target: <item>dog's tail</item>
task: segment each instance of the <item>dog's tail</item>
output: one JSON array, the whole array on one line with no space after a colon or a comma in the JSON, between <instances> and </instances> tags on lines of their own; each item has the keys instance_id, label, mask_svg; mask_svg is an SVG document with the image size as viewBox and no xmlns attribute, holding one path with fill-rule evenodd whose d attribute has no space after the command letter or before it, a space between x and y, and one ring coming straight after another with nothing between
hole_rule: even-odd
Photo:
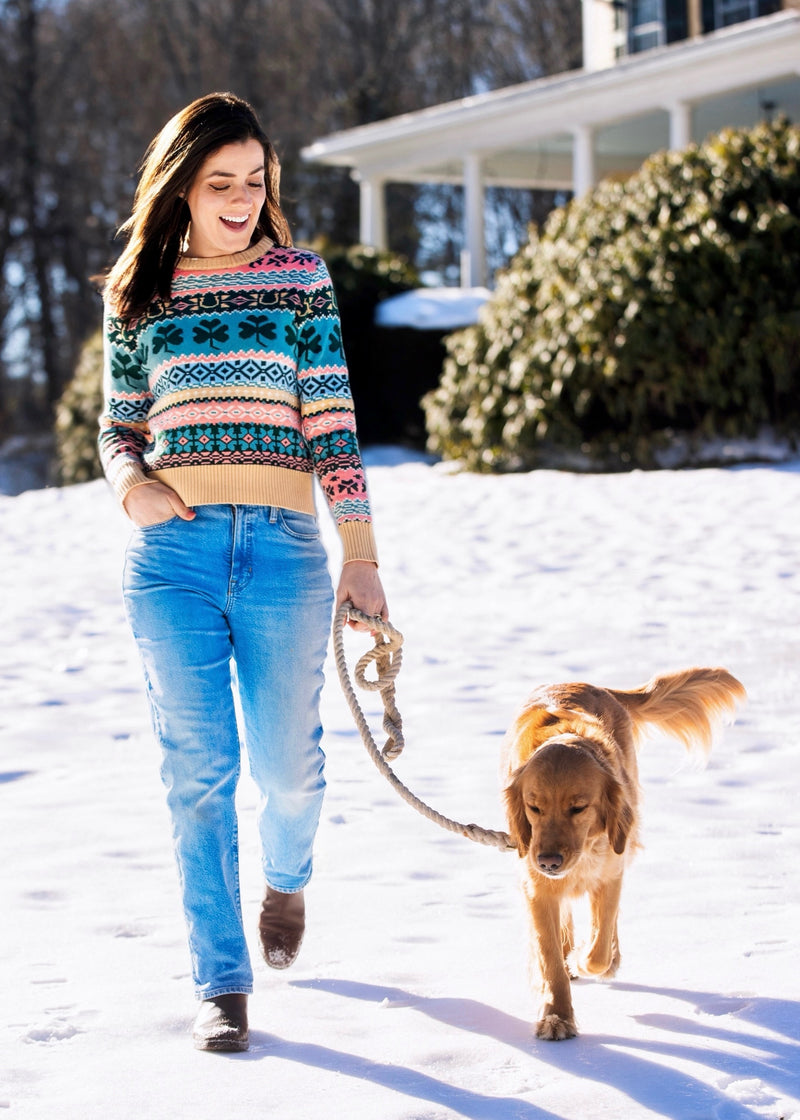
<instances>
[{"instance_id":1,"label":"dog's tail","mask_svg":"<svg viewBox=\"0 0 800 1120\"><path fill-rule=\"evenodd\" d=\"M654 725L683 742L688 750L699 748L705 755L709 752L716 727L727 718L732 717L736 702L744 700L746 693L744 686L724 668L692 668L679 672L653 677L646 685L634 690L608 690L626 708L637 732L647 724Z\"/></svg>"}]
</instances>

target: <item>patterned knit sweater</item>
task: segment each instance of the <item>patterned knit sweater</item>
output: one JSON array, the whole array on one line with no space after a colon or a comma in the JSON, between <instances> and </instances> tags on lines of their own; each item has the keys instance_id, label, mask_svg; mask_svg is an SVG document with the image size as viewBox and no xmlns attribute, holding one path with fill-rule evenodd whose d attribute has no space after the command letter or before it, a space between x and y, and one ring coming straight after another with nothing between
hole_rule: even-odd
<instances>
[{"instance_id":1,"label":"patterned knit sweater","mask_svg":"<svg viewBox=\"0 0 800 1120\"><path fill-rule=\"evenodd\" d=\"M104 388L105 398L99 441L103 469L121 501L132 487L158 479L173 488L188 506L213 503L274 505L314 514L313 478L318 477L343 541L344 560L377 560L365 479L356 437L354 413L335 299L325 264L315 253L276 246L267 237L244 252L216 259L180 258L169 300L155 300L142 318L126 324L106 307Z\"/></svg>"}]
</instances>

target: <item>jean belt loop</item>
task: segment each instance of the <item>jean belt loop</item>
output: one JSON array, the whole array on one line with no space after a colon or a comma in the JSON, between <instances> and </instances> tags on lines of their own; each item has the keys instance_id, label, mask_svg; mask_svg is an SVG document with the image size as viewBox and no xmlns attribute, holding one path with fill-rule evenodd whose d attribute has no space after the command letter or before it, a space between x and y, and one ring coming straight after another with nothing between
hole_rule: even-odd
<instances>
[{"instance_id":1,"label":"jean belt loop","mask_svg":"<svg viewBox=\"0 0 800 1120\"><path fill-rule=\"evenodd\" d=\"M273 524L277 521L278 517L278 508L275 506L271 506L269 512L269 523Z\"/></svg>"}]
</instances>

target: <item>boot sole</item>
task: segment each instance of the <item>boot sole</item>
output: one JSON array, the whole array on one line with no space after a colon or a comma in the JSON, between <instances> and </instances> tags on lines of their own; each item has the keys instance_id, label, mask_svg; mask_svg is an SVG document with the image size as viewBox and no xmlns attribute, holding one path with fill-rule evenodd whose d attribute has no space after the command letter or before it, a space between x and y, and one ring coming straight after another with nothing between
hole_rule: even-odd
<instances>
[{"instance_id":1,"label":"boot sole","mask_svg":"<svg viewBox=\"0 0 800 1120\"><path fill-rule=\"evenodd\" d=\"M277 970L284 970L290 967L296 960L302 947L303 937L301 938L294 953L290 958L285 956L279 961L275 961L271 960L262 946L262 957L267 965L271 968Z\"/></svg>"},{"instance_id":2,"label":"boot sole","mask_svg":"<svg viewBox=\"0 0 800 1120\"><path fill-rule=\"evenodd\" d=\"M249 1040L221 1039L200 1039L196 1038L193 1040L195 1049L202 1051L219 1052L246 1052L249 1048Z\"/></svg>"}]
</instances>

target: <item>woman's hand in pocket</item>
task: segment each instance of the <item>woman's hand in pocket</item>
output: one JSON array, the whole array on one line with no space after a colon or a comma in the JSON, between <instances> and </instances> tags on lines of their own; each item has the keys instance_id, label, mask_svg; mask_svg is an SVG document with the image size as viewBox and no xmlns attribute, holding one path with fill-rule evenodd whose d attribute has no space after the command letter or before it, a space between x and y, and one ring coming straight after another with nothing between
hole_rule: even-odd
<instances>
[{"instance_id":1,"label":"woman's hand in pocket","mask_svg":"<svg viewBox=\"0 0 800 1120\"><path fill-rule=\"evenodd\" d=\"M175 491L164 483L155 481L136 486L127 493L123 502L123 507L127 515L135 525L141 528L165 522L175 517L190 521L196 516L195 512L186 505Z\"/></svg>"}]
</instances>

